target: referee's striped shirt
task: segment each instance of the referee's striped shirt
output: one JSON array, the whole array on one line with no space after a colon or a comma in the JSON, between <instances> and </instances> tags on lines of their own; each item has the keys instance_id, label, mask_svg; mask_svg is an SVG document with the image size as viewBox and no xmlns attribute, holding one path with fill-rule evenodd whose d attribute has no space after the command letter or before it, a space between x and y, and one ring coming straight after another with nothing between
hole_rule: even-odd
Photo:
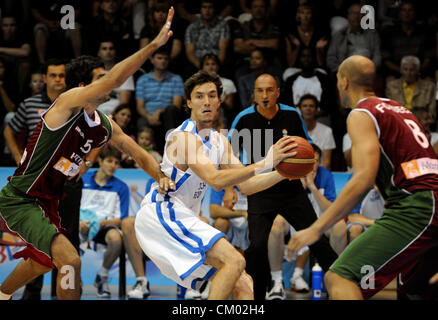
<instances>
[{"instance_id":1,"label":"referee's striped shirt","mask_svg":"<svg viewBox=\"0 0 438 320\"><path fill-rule=\"evenodd\" d=\"M19 104L17 111L15 113L14 117L10 120L8 124L17 135L27 129L28 129L27 140L29 139L33 132L35 128L41 119L41 113L45 110L49 108L52 103L45 90L43 92L34 96L28 98Z\"/></svg>"}]
</instances>

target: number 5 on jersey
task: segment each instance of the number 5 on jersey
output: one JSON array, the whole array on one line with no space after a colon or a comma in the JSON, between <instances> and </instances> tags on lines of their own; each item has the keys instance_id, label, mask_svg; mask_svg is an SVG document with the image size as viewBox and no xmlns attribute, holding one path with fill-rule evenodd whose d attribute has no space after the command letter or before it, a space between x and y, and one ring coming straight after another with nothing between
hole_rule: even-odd
<instances>
[{"instance_id":1,"label":"number 5 on jersey","mask_svg":"<svg viewBox=\"0 0 438 320\"><path fill-rule=\"evenodd\" d=\"M80 147L80 149L83 153L88 154L91 149L91 143L94 141L91 139L87 139L87 140L83 147Z\"/></svg>"}]
</instances>

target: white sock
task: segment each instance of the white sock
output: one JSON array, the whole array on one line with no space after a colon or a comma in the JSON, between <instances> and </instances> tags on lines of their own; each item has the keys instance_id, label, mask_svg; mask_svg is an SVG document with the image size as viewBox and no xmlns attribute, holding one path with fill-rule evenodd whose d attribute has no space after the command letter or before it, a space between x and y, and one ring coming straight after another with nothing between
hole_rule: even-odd
<instances>
[{"instance_id":1,"label":"white sock","mask_svg":"<svg viewBox=\"0 0 438 320\"><path fill-rule=\"evenodd\" d=\"M282 272L281 270L279 271L271 271L271 277L274 282L279 283L277 282L282 282Z\"/></svg>"},{"instance_id":2,"label":"white sock","mask_svg":"<svg viewBox=\"0 0 438 320\"><path fill-rule=\"evenodd\" d=\"M8 300L10 299L12 295L6 294L0 291L0 300Z\"/></svg>"},{"instance_id":3,"label":"white sock","mask_svg":"<svg viewBox=\"0 0 438 320\"><path fill-rule=\"evenodd\" d=\"M102 277L108 277L109 271L109 269L107 269L102 266L99 270L98 272L98 276L99 275Z\"/></svg>"},{"instance_id":4,"label":"white sock","mask_svg":"<svg viewBox=\"0 0 438 320\"><path fill-rule=\"evenodd\" d=\"M295 267L294 271L293 278L300 277L303 275L303 271L305 271L301 268L297 267Z\"/></svg>"},{"instance_id":5,"label":"white sock","mask_svg":"<svg viewBox=\"0 0 438 320\"><path fill-rule=\"evenodd\" d=\"M145 284L147 283L147 279L146 276L139 276L141 277L136 277L136 280L139 281L140 281Z\"/></svg>"}]
</instances>

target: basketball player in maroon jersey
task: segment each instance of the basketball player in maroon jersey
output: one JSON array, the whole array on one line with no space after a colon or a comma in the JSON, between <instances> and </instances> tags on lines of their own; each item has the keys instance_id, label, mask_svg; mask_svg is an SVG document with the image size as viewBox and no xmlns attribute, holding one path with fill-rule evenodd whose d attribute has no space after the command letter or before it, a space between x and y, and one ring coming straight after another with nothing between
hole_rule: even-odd
<instances>
[{"instance_id":1,"label":"basketball player in maroon jersey","mask_svg":"<svg viewBox=\"0 0 438 320\"><path fill-rule=\"evenodd\" d=\"M339 257L326 274L325 279L329 294L332 299L367 299L382 289L400 273L414 277L418 266L425 266L422 259L438 246L438 208L434 205L438 198L438 160L418 121L412 113L395 101L376 97L373 88L375 73L375 67L372 61L362 56L350 56L340 65L337 76L337 84L341 104L345 107L353 108L347 120L347 128L352 141L353 175L336 200L312 226L296 233L288 248L289 255L293 255L302 247L313 243L336 222L345 217L366 194L376 181L385 199L385 210L381 219L376 220L375 224L357 238Z\"/></svg>"},{"instance_id":2,"label":"basketball player in maroon jersey","mask_svg":"<svg viewBox=\"0 0 438 320\"><path fill-rule=\"evenodd\" d=\"M97 110L98 105L107 100L110 92L119 86L140 67L155 50L166 43L172 34L170 27L174 12L171 7L166 23L159 34L150 44L114 66L109 73L105 74L103 67L94 57L84 56L72 60L66 67L66 76L67 91L60 95L45 113L31 137L18 167L8 184L0 191L0 219L5 223L7 230L17 235L26 243L26 247L14 255L14 258L24 258L0 286L0 300L10 299L15 291L38 276L47 272L54 268L58 268L57 291L58 299L79 299L80 275L81 262L78 253L65 235L65 231L60 225L58 202L63 197L64 184L68 179L77 175L84 164L84 159L92 149L102 147L109 141L118 149L128 154L153 178L159 182L160 190L174 189L174 183L161 172L160 165L145 151L126 135L116 123Z\"/></svg>"}]
</instances>

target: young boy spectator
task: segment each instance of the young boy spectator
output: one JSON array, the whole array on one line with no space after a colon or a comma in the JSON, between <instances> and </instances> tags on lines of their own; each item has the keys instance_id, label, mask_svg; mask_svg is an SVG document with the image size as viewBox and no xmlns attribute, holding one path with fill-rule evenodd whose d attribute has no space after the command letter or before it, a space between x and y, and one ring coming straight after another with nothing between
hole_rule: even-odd
<instances>
[{"instance_id":1,"label":"young boy spectator","mask_svg":"<svg viewBox=\"0 0 438 320\"><path fill-rule=\"evenodd\" d=\"M129 188L124 182L113 176L120 165L121 157L121 153L112 147L107 147L101 151L98 158L99 168L97 171L87 171L82 177L84 182L81 201L81 210L80 233L82 240L89 239L101 244L106 245L102 266L96 276L95 284L98 297L108 298L111 294L108 285L108 274L111 267L120 255L122 244L122 235L120 230L122 219L128 216L129 212ZM92 224L96 219L100 222L98 225ZM86 215L84 211L90 212ZM96 215L94 216L90 211Z\"/></svg>"}]
</instances>

